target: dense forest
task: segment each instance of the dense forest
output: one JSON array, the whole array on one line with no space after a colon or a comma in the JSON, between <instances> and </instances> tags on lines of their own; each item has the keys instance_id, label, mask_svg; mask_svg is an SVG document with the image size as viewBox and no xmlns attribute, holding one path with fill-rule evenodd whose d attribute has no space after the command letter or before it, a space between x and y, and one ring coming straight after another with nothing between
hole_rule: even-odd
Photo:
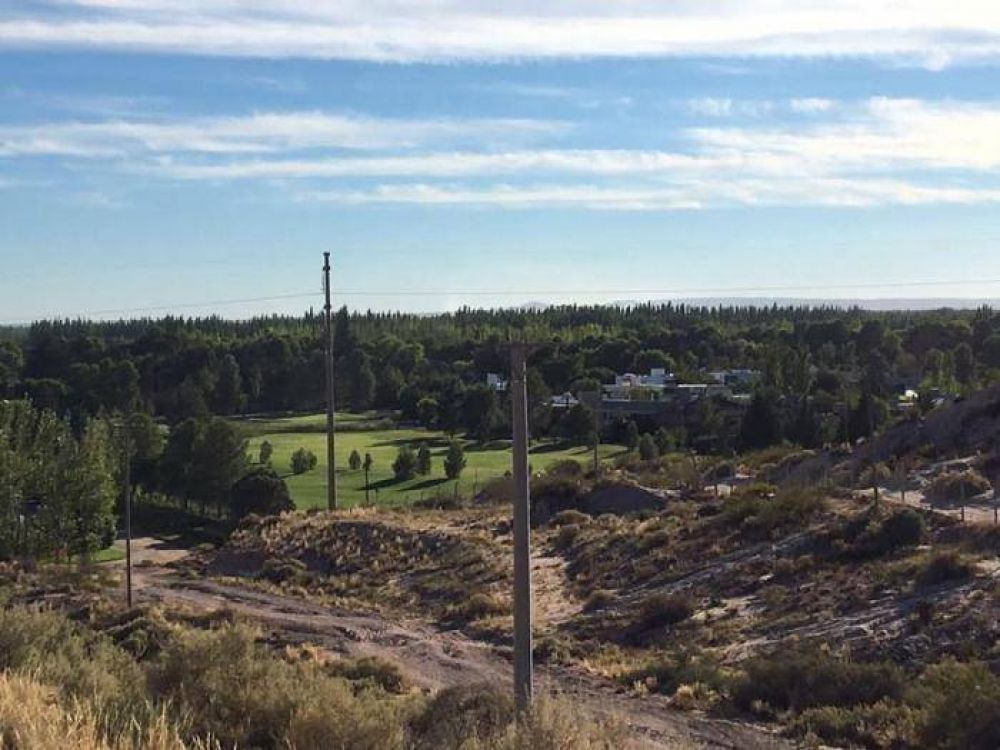
<instances>
[{"instance_id":1,"label":"dense forest","mask_svg":"<svg viewBox=\"0 0 1000 750\"><path fill-rule=\"evenodd\" d=\"M337 311L334 326L338 409L360 410L397 409L405 420L485 438L508 432L506 396L485 387L485 373L507 371L506 342L513 336L536 343L528 363L533 432L586 439L588 420L580 413L557 416L547 405L549 395L592 390L618 373L664 367L677 373L681 382L702 382L710 369L752 368L763 372L745 419L734 425L719 419L711 403L702 403L678 441L713 433L716 448L751 447L786 440L807 445L863 436L890 417L892 401L903 389L914 388L925 394L960 394L1000 379L1000 317L990 309L882 312L824 307L697 307L669 304L627 306L563 306L540 309L462 310L438 315ZM66 417L79 435L89 417L121 408L122 395L134 380L141 410L171 424L206 415L317 410L323 405L322 316L311 311L302 316L270 316L241 321L172 317L99 322L76 320L37 322L29 327L0 329L0 397L29 397L35 405Z\"/></svg>"}]
</instances>

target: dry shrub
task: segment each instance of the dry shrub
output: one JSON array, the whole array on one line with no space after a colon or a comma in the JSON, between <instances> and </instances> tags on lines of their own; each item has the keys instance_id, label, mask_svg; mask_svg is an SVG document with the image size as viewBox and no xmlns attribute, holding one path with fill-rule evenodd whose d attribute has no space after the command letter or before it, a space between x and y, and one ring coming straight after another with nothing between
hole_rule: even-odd
<instances>
[{"instance_id":1,"label":"dry shrub","mask_svg":"<svg viewBox=\"0 0 1000 750\"><path fill-rule=\"evenodd\" d=\"M477 747L485 747L508 728L514 718L514 703L509 694L489 685L472 685L448 688L441 691L430 701L426 708L412 723L415 750L466 750Z\"/></svg>"},{"instance_id":2,"label":"dry shrub","mask_svg":"<svg viewBox=\"0 0 1000 750\"><path fill-rule=\"evenodd\" d=\"M936 554L931 557L917 576L916 581L919 586L932 586L948 582L963 581L972 577L975 571L974 564L954 551L949 551Z\"/></svg>"},{"instance_id":3,"label":"dry shrub","mask_svg":"<svg viewBox=\"0 0 1000 750\"><path fill-rule=\"evenodd\" d=\"M919 711L910 706L882 700L870 705L863 705L847 708L827 706L806 710L791 722L790 731L793 735L816 740L835 746L858 746L883 750L919 746L919 724L922 716Z\"/></svg>"},{"instance_id":4,"label":"dry shrub","mask_svg":"<svg viewBox=\"0 0 1000 750\"><path fill-rule=\"evenodd\" d=\"M827 653L818 651L785 652L752 658L745 663L743 676L734 686L732 697L737 706L747 711L761 706L780 711L789 710L800 712L806 709L824 706L848 707L874 703L880 700L899 700L906 686L906 677L898 667L891 663L862 663L837 658Z\"/></svg>"},{"instance_id":5,"label":"dry shrub","mask_svg":"<svg viewBox=\"0 0 1000 750\"><path fill-rule=\"evenodd\" d=\"M931 502L956 503L973 498L990 490L991 486L988 480L977 472L971 470L962 472L951 472L938 475L931 481L926 490L926 495Z\"/></svg>"},{"instance_id":6,"label":"dry shrub","mask_svg":"<svg viewBox=\"0 0 1000 750\"><path fill-rule=\"evenodd\" d=\"M665 627L679 623L691 617L694 612L694 603L689 596L681 594L654 594L641 601L636 621L636 628L641 631Z\"/></svg>"},{"instance_id":7,"label":"dry shrub","mask_svg":"<svg viewBox=\"0 0 1000 750\"><path fill-rule=\"evenodd\" d=\"M948 661L929 667L914 690L911 700L927 712L922 729L922 746L940 748L947 750L994 750L1000 746L1000 678L983 663L962 663Z\"/></svg>"},{"instance_id":8,"label":"dry shrub","mask_svg":"<svg viewBox=\"0 0 1000 750\"><path fill-rule=\"evenodd\" d=\"M110 720L127 722L132 713L143 710L143 702L139 697L143 692L142 672L127 653L115 647L110 640L87 631L57 613L32 611L24 608L15 607L0 611L0 670L30 673L45 684L58 685L63 698L86 700Z\"/></svg>"},{"instance_id":9,"label":"dry shrub","mask_svg":"<svg viewBox=\"0 0 1000 750\"><path fill-rule=\"evenodd\" d=\"M111 739L105 738L100 728L102 722L93 708L82 702L72 701L69 708L61 704L56 690L25 675L8 673L0 675L0 748L14 750L183 750L218 750L217 743L197 740L185 744L180 733L162 713L156 715L143 726L136 724Z\"/></svg>"},{"instance_id":10,"label":"dry shrub","mask_svg":"<svg viewBox=\"0 0 1000 750\"><path fill-rule=\"evenodd\" d=\"M327 666L328 673L348 680L352 682L358 682L377 687L389 693L401 694L409 690L409 683L402 671L396 664L375 656L370 656L357 659L337 661Z\"/></svg>"},{"instance_id":11,"label":"dry shrub","mask_svg":"<svg viewBox=\"0 0 1000 750\"><path fill-rule=\"evenodd\" d=\"M590 593L583 605L584 612L591 612L604 609L614 604L617 598L613 592L605 589L597 589Z\"/></svg>"},{"instance_id":12,"label":"dry shrub","mask_svg":"<svg viewBox=\"0 0 1000 750\"><path fill-rule=\"evenodd\" d=\"M618 720L597 721L590 719L581 719L579 708L561 700L543 698L535 701L531 711L505 733L499 741L485 747L491 750L605 750L620 750L629 746L628 737L624 724Z\"/></svg>"},{"instance_id":13,"label":"dry shrub","mask_svg":"<svg viewBox=\"0 0 1000 750\"><path fill-rule=\"evenodd\" d=\"M581 717L578 707L557 699L541 698L535 700L530 711L516 721L513 702L508 694L487 686L465 686L442 690L412 724L415 750L570 750L618 750L629 746L624 726L616 721L598 722Z\"/></svg>"},{"instance_id":14,"label":"dry shrub","mask_svg":"<svg viewBox=\"0 0 1000 750\"><path fill-rule=\"evenodd\" d=\"M726 501L721 516L724 523L739 526L744 534L752 538L766 538L779 529L799 528L806 524L826 508L826 501L819 492L808 488L790 487L779 490L773 498L762 496L755 491L742 492Z\"/></svg>"},{"instance_id":15,"label":"dry shrub","mask_svg":"<svg viewBox=\"0 0 1000 750\"><path fill-rule=\"evenodd\" d=\"M287 746L304 748L321 747L379 748L400 747L403 739L400 721L393 707L376 692L353 693L347 681L324 676L314 664L291 664L276 658L255 643L256 631L243 625L230 625L211 632L194 631L180 635L166 647L150 675L150 687L157 698L176 706L189 716L194 733L216 737L225 746L272 748Z\"/></svg>"},{"instance_id":16,"label":"dry shrub","mask_svg":"<svg viewBox=\"0 0 1000 750\"><path fill-rule=\"evenodd\" d=\"M556 548L561 550L565 550L571 547L576 541L579 536L581 529L579 525L573 524L569 524L561 527L555 537L553 543Z\"/></svg>"},{"instance_id":17,"label":"dry shrub","mask_svg":"<svg viewBox=\"0 0 1000 750\"><path fill-rule=\"evenodd\" d=\"M554 527L570 525L586 525L592 520L590 516L584 513L574 509L569 509L558 512L550 519L549 524Z\"/></svg>"},{"instance_id":18,"label":"dry shrub","mask_svg":"<svg viewBox=\"0 0 1000 750\"><path fill-rule=\"evenodd\" d=\"M488 594L481 592L474 594L454 609L454 615L463 620L470 621L480 620L488 617L509 614L510 610L507 605Z\"/></svg>"}]
</instances>

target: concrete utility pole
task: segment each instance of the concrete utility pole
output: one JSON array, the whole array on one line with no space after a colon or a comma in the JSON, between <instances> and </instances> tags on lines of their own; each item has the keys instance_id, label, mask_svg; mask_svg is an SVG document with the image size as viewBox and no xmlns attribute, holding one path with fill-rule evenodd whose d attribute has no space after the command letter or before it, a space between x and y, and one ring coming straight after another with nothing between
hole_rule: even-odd
<instances>
[{"instance_id":1,"label":"concrete utility pole","mask_svg":"<svg viewBox=\"0 0 1000 750\"><path fill-rule=\"evenodd\" d=\"M133 607L132 565L131 548L132 533L131 528L131 507L132 503L131 480L131 442L130 431L131 405L126 410L123 420L124 463L123 468L123 492L125 519L126 541L126 599L128 608Z\"/></svg>"},{"instance_id":2,"label":"concrete utility pole","mask_svg":"<svg viewBox=\"0 0 1000 750\"><path fill-rule=\"evenodd\" d=\"M531 588L530 570L530 484L528 454L528 416L526 382L526 347L524 343L514 342L511 346L511 375L512 399L514 504L513 513L514 575L514 689L517 710L522 713L529 708L532 698L533 688Z\"/></svg>"},{"instance_id":3,"label":"concrete utility pole","mask_svg":"<svg viewBox=\"0 0 1000 750\"><path fill-rule=\"evenodd\" d=\"M326 380L327 422L326 428L327 436L327 501L329 510L335 510L337 506L337 497L335 463L335 425L333 327L332 316L330 270L330 252L324 252L324 287L325 303L324 307Z\"/></svg>"},{"instance_id":4,"label":"concrete utility pole","mask_svg":"<svg viewBox=\"0 0 1000 750\"><path fill-rule=\"evenodd\" d=\"M602 393L599 386L596 397L594 411L594 436L593 459L593 472L596 478L600 475L600 463L599 454L601 421L601 399Z\"/></svg>"}]
</instances>

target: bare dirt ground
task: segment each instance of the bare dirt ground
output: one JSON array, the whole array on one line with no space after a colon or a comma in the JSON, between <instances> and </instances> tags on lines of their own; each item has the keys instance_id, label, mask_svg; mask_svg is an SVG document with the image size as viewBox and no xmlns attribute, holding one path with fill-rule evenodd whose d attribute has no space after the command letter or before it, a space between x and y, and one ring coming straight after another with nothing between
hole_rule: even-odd
<instances>
[{"instance_id":1,"label":"bare dirt ground","mask_svg":"<svg viewBox=\"0 0 1000 750\"><path fill-rule=\"evenodd\" d=\"M183 558L187 551L149 537L133 541L133 583L137 601L182 606L202 612L227 608L255 622L278 643L310 643L346 657L376 656L397 664L415 685L427 689L485 682L504 684L513 681L509 653L454 631L442 630L418 621L390 620L378 613L330 609L293 597L255 590L240 585L181 576L169 565ZM793 747L788 741L757 727L676 711L660 696L634 696L623 692L613 684L567 667L537 669L537 689L562 696L596 717L618 716L631 728L638 747L661 748L725 748L751 750ZM545 595L558 586L559 571L556 559L536 559L536 577L547 617L556 620L573 615L573 605L554 606L555 597Z\"/></svg>"}]
</instances>

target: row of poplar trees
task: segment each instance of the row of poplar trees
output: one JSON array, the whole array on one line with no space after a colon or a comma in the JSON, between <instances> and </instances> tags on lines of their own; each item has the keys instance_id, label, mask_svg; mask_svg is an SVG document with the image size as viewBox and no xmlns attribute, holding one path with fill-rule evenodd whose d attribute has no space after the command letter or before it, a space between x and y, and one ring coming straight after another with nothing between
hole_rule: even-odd
<instances>
[{"instance_id":1,"label":"row of poplar trees","mask_svg":"<svg viewBox=\"0 0 1000 750\"><path fill-rule=\"evenodd\" d=\"M76 434L70 424L50 411L35 408L27 400L0 401L0 560L21 557L43 557L55 559L77 556L84 558L109 545L114 538L120 463L110 421L102 418L90 418Z\"/></svg>"}]
</instances>

